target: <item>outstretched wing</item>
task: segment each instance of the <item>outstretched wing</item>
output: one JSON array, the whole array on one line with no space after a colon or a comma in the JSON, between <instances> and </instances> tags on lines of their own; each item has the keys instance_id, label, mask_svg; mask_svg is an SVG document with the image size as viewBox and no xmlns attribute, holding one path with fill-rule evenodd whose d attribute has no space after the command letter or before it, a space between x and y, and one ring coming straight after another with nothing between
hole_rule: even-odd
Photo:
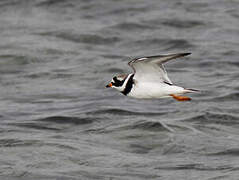
<instances>
[{"instance_id":1,"label":"outstretched wing","mask_svg":"<svg viewBox=\"0 0 239 180\"><path fill-rule=\"evenodd\" d=\"M171 84L172 84L171 80L170 80L164 67L163 64L164 63L170 60L181 57L186 56L192 54L190 53L177 53L179 54L160 55L146 57L138 58L133 60L128 63L132 68L133 69L135 74L134 78L137 80L150 82L154 81L155 82L165 82Z\"/></svg>"}]
</instances>

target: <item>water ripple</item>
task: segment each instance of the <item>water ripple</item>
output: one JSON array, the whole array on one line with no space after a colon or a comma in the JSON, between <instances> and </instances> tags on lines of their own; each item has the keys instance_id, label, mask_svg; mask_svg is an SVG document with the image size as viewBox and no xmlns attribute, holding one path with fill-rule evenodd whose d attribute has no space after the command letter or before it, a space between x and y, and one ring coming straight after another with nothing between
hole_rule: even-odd
<instances>
[{"instance_id":1,"label":"water ripple","mask_svg":"<svg viewBox=\"0 0 239 180\"><path fill-rule=\"evenodd\" d=\"M147 121L142 121L135 123L129 126L130 129L139 129L153 131L169 131L166 127L159 122Z\"/></svg>"},{"instance_id":2,"label":"water ripple","mask_svg":"<svg viewBox=\"0 0 239 180\"><path fill-rule=\"evenodd\" d=\"M193 170L206 171L210 171L227 170L231 170L234 168L230 166L222 166L224 165L220 166L221 165L217 166L212 166L214 167L207 166L203 164L181 164L183 165L170 166L166 167L168 166L162 167L164 166L155 168L157 169L172 170L172 171L179 170Z\"/></svg>"},{"instance_id":3,"label":"water ripple","mask_svg":"<svg viewBox=\"0 0 239 180\"><path fill-rule=\"evenodd\" d=\"M131 43L129 43L129 45L134 47L137 46L141 47L142 45L151 47L154 46L160 46L164 47L165 50L176 49L182 49L184 50L188 48L192 48L195 46L192 43L184 39L163 39L153 38L155 39L150 39L138 40Z\"/></svg>"},{"instance_id":4,"label":"water ripple","mask_svg":"<svg viewBox=\"0 0 239 180\"><path fill-rule=\"evenodd\" d=\"M35 144L40 142L41 141L33 140L26 140L10 139L1 139L0 142L0 147L10 147L25 146L31 146Z\"/></svg>"},{"instance_id":5,"label":"water ripple","mask_svg":"<svg viewBox=\"0 0 239 180\"><path fill-rule=\"evenodd\" d=\"M113 29L117 30L130 32L128 31L143 31L143 30L152 28L152 26L140 24L131 22L123 22L125 23L120 23L116 25L110 27L108 28L115 30Z\"/></svg>"},{"instance_id":6,"label":"water ripple","mask_svg":"<svg viewBox=\"0 0 239 180\"><path fill-rule=\"evenodd\" d=\"M98 45L110 44L114 44L120 41L120 38L116 37L117 36L109 37L104 37L99 35L93 34L75 34L67 32L45 32L43 33L39 33L39 35L44 36L53 36L61 39L78 43L82 43Z\"/></svg>"},{"instance_id":7,"label":"water ripple","mask_svg":"<svg viewBox=\"0 0 239 180\"><path fill-rule=\"evenodd\" d=\"M239 117L227 114L216 114L210 113L206 113L201 115L196 116L183 120L184 121L191 122L195 122L199 124L213 124L211 123L218 124L226 125L230 126L237 125L239 124Z\"/></svg>"},{"instance_id":8,"label":"water ripple","mask_svg":"<svg viewBox=\"0 0 239 180\"><path fill-rule=\"evenodd\" d=\"M100 110L89 112L88 114L96 115L105 114L121 115L138 115L153 116L157 116L165 114L164 112L158 113L142 112L138 112L132 111L121 109L112 109L114 108L110 109Z\"/></svg>"},{"instance_id":9,"label":"water ripple","mask_svg":"<svg viewBox=\"0 0 239 180\"><path fill-rule=\"evenodd\" d=\"M52 117L48 117L40 119L36 119L36 121L49 122L60 124L69 124L80 125L93 123L96 119L97 118L83 117L85 118L75 117L59 116L50 116Z\"/></svg>"},{"instance_id":10,"label":"water ripple","mask_svg":"<svg viewBox=\"0 0 239 180\"><path fill-rule=\"evenodd\" d=\"M177 19L179 20L173 19L167 19L163 21L162 24L175 28L192 28L205 25L202 21L192 20L181 20Z\"/></svg>"}]
</instances>

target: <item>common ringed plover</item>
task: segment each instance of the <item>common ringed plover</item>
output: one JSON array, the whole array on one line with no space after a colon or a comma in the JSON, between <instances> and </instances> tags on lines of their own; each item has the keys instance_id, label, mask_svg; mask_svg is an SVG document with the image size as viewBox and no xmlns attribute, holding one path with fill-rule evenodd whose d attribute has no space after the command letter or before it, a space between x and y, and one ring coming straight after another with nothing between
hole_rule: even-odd
<instances>
[{"instance_id":1,"label":"common ringed plover","mask_svg":"<svg viewBox=\"0 0 239 180\"><path fill-rule=\"evenodd\" d=\"M155 99L167 97L172 97L179 101L188 101L192 99L186 96L182 96L182 94L189 93L198 92L198 90L180 87L172 83L168 76L163 64L170 60L189 55L192 53L179 53L177 54L160 55L145 57L137 58L130 61L128 64L133 70L135 72L130 74L124 75L119 75L114 77L111 81L106 87L115 88L123 94L127 96L135 98L148 99Z\"/></svg>"}]
</instances>

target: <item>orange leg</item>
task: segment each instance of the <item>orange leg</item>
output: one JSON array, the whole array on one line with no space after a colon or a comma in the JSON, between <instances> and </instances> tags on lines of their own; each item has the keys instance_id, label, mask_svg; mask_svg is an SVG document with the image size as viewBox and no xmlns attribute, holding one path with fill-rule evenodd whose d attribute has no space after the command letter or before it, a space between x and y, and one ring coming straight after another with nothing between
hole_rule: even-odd
<instances>
[{"instance_id":1,"label":"orange leg","mask_svg":"<svg viewBox=\"0 0 239 180\"><path fill-rule=\"evenodd\" d=\"M179 101L189 101L192 99L186 96L180 96L172 94L170 95L175 99Z\"/></svg>"}]
</instances>

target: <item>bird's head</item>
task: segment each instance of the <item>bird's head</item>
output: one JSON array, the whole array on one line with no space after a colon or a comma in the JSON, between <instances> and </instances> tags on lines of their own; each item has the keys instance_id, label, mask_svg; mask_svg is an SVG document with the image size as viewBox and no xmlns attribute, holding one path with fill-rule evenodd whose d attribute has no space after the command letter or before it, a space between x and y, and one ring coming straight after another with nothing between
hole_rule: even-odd
<instances>
[{"instance_id":1,"label":"bird's head","mask_svg":"<svg viewBox=\"0 0 239 180\"><path fill-rule=\"evenodd\" d=\"M108 85L106 85L106 88L110 88L109 87L117 89L119 91L123 91L125 86L125 80L126 80L128 75L116 75L118 76L114 76Z\"/></svg>"}]
</instances>

